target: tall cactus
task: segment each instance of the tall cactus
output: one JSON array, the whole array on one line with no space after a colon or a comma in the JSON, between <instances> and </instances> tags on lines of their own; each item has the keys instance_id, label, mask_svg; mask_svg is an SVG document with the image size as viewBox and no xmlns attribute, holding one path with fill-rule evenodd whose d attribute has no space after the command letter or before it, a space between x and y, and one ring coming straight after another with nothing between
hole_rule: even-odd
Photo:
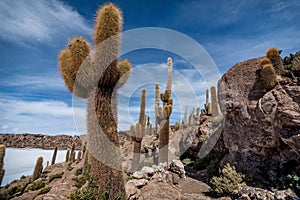
<instances>
[{"instance_id":1,"label":"tall cactus","mask_svg":"<svg viewBox=\"0 0 300 200\"><path fill-rule=\"evenodd\" d=\"M207 88L206 93L206 100L204 105L205 113L205 114L210 115L211 115L211 103L209 103L209 91Z\"/></svg>"},{"instance_id":2,"label":"tall cactus","mask_svg":"<svg viewBox=\"0 0 300 200\"><path fill-rule=\"evenodd\" d=\"M159 85L157 82L155 85L155 134L158 134L158 108L160 105L159 100L160 102L160 94Z\"/></svg>"},{"instance_id":3,"label":"tall cactus","mask_svg":"<svg viewBox=\"0 0 300 200\"><path fill-rule=\"evenodd\" d=\"M54 165L55 163L56 158L57 154L58 146L56 145L54 149L54 152L52 158L51 165Z\"/></svg>"},{"instance_id":4,"label":"tall cactus","mask_svg":"<svg viewBox=\"0 0 300 200\"><path fill-rule=\"evenodd\" d=\"M109 199L113 199L121 195L125 194L125 190L119 146L119 140L117 132L117 89L123 85L127 80L131 69L131 65L127 60L117 61L119 55L120 41L123 21L122 17L121 10L111 3L107 3L100 8L97 12L94 34L94 56L89 55L90 51L87 42L79 37L74 38L70 43L68 48L62 51L60 57L60 69L64 80L69 90L74 94L83 98L88 98L87 108L88 134L88 148L89 162L91 165L91 173L95 182L98 186L100 195L107 190L109 194ZM77 51L71 52L72 47Z\"/></svg>"},{"instance_id":5,"label":"tall cactus","mask_svg":"<svg viewBox=\"0 0 300 200\"><path fill-rule=\"evenodd\" d=\"M69 162L74 162L75 158L75 153L76 143L74 142L73 141L71 149L70 154Z\"/></svg>"},{"instance_id":6,"label":"tall cactus","mask_svg":"<svg viewBox=\"0 0 300 200\"><path fill-rule=\"evenodd\" d=\"M33 180L35 180L39 178L42 172L43 168L43 157L39 156L41 157L37 157L39 158L37 159L33 174Z\"/></svg>"},{"instance_id":7,"label":"tall cactus","mask_svg":"<svg viewBox=\"0 0 300 200\"><path fill-rule=\"evenodd\" d=\"M146 100L146 89L144 88L143 87L140 101L140 108L139 119L139 123L143 126L147 125L145 123L145 116Z\"/></svg>"},{"instance_id":8,"label":"tall cactus","mask_svg":"<svg viewBox=\"0 0 300 200\"><path fill-rule=\"evenodd\" d=\"M5 148L6 149L5 145L0 145L0 171L1 169L0 174L0 185L1 187L2 180L4 176L4 172L5 172L3 165L4 166Z\"/></svg>"},{"instance_id":9,"label":"tall cactus","mask_svg":"<svg viewBox=\"0 0 300 200\"><path fill-rule=\"evenodd\" d=\"M219 115L218 106L217 98L216 89L213 85L211 88L211 111L212 117L215 117Z\"/></svg>"},{"instance_id":10,"label":"tall cactus","mask_svg":"<svg viewBox=\"0 0 300 200\"><path fill-rule=\"evenodd\" d=\"M280 53L278 49L276 48L271 48L267 50L266 54L267 58L269 58L271 62L271 64L272 64L275 71L275 74L281 76L283 73L283 62L280 56Z\"/></svg>"},{"instance_id":11,"label":"tall cactus","mask_svg":"<svg viewBox=\"0 0 300 200\"><path fill-rule=\"evenodd\" d=\"M160 125L159 138L159 163L163 162L167 162L168 164L168 156L169 136L169 132L170 116L172 112L173 101L171 97L172 74L172 59L168 57L168 77L166 89L164 93L161 93L161 99L163 103L163 107L159 107L159 111L158 112Z\"/></svg>"},{"instance_id":12,"label":"tall cactus","mask_svg":"<svg viewBox=\"0 0 300 200\"><path fill-rule=\"evenodd\" d=\"M68 162L70 157L70 149L68 148L66 153L65 162Z\"/></svg>"},{"instance_id":13,"label":"tall cactus","mask_svg":"<svg viewBox=\"0 0 300 200\"><path fill-rule=\"evenodd\" d=\"M141 150L142 134L142 125L139 123L137 123L136 126L132 125L131 124L130 130L131 138L134 144L133 154L132 165L132 171L136 171L138 167L138 162L139 164Z\"/></svg>"}]
</instances>

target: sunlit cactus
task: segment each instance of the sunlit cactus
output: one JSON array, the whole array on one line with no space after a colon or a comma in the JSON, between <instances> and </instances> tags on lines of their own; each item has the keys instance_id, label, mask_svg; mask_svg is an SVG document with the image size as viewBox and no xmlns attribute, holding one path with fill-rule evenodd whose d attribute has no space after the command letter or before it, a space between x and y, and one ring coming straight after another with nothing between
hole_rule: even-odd
<instances>
[{"instance_id":1,"label":"sunlit cactus","mask_svg":"<svg viewBox=\"0 0 300 200\"><path fill-rule=\"evenodd\" d=\"M41 157L37 157L39 158L37 159L33 174L33 180L35 180L39 178L42 172L43 168L43 157L39 156Z\"/></svg>"},{"instance_id":2,"label":"sunlit cactus","mask_svg":"<svg viewBox=\"0 0 300 200\"><path fill-rule=\"evenodd\" d=\"M281 76L283 72L283 62L280 55L280 51L276 48L271 48L267 50L266 54L267 58L269 58L271 62L271 64L272 64L275 71L275 74L279 76Z\"/></svg>"},{"instance_id":3,"label":"sunlit cactus","mask_svg":"<svg viewBox=\"0 0 300 200\"><path fill-rule=\"evenodd\" d=\"M56 158L57 154L58 146L57 148L57 144L54 149L54 152L52 158L51 165L54 165L55 163Z\"/></svg>"},{"instance_id":4,"label":"sunlit cactus","mask_svg":"<svg viewBox=\"0 0 300 200\"><path fill-rule=\"evenodd\" d=\"M276 76L275 71L272 65L273 64L267 64L263 65L263 67L261 71L261 75L263 82L264 88L268 90L272 89L276 84Z\"/></svg>"},{"instance_id":5,"label":"sunlit cactus","mask_svg":"<svg viewBox=\"0 0 300 200\"><path fill-rule=\"evenodd\" d=\"M84 159L86 151L86 142L82 143L81 149L82 153L82 159Z\"/></svg>"},{"instance_id":6,"label":"sunlit cactus","mask_svg":"<svg viewBox=\"0 0 300 200\"><path fill-rule=\"evenodd\" d=\"M172 112L173 105L173 101L171 97L172 74L172 59L168 57L168 76L167 85L166 89L164 93L161 93L161 99L163 103L163 107L159 107L158 114L159 115L158 120L160 124L159 137L159 163L163 162L167 162L168 164L168 157L169 137L169 132L170 116Z\"/></svg>"},{"instance_id":7,"label":"sunlit cactus","mask_svg":"<svg viewBox=\"0 0 300 200\"><path fill-rule=\"evenodd\" d=\"M210 115L211 115L211 103L209 101L209 91L207 88L206 93L206 100L204 106L205 111L204 109L205 113L205 114Z\"/></svg>"},{"instance_id":8,"label":"sunlit cactus","mask_svg":"<svg viewBox=\"0 0 300 200\"><path fill-rule=\"evenodd\" d=\"M123 85L127 81L131 68L131 64L126 60L118 62L120 44L121 42L121 34L123 22L121 10L112 3L108 3L101 6L97 12L94 30L94 55L85 56L87 52L93 51L85 51L79 56L86 57L82 62L81 58L77 63L77 67L71 67L70 58L63 64L64 59L60 59L60 66L68 70L72 71L72 74L77 74L73 87L72 93L80 97L88 98L87 106L88 136L88 160L91 166L91 173L95 183L99 189L99 194L103 194L106 190L109 194L109 199L113 199L125 194L125 189L122 169L121 156L118 148L120 144L117 132L117 89ZM62 74L65 81L73 80L71 76ZM67 48L71 51L72 46ZM77 38L74 39L77 43Z\"/></svg>"},{"instance_id":9,"label":"sunlit cactus","mask_svg":"<svg viewBox=\"0 0 300 200\"><path fill-rule=\"evenodd\" d=\"M143 87L140 101L140 108L139 119L139 123L143 126L147 125L145 123L145 116L146 100L146 89L144 88Z\"/></svg>"}]
</instances>

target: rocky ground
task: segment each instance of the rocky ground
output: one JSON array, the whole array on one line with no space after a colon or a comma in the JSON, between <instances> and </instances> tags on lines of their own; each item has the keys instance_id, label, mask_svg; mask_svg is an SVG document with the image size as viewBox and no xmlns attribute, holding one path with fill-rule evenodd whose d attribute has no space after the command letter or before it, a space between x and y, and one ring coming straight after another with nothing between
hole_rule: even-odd
<instances>
[{"instance_id":1,"label":"rocky ground","mask_svg":"<svg viewBox=\"0 0 300 200\"><path fill-rule=\"evenodd\" d=\"M27 134L0 134L0 144L4 144L6 147L17 148L34 148L49 149L53 149L57 145L59 150L60 149L65 149L70 148L73 142L75 142L78 149L80 149L82 140L81 140L80 136L59 135L53 136L38 134L31 134L25 133Z\"/></svg>"}]
</instances>

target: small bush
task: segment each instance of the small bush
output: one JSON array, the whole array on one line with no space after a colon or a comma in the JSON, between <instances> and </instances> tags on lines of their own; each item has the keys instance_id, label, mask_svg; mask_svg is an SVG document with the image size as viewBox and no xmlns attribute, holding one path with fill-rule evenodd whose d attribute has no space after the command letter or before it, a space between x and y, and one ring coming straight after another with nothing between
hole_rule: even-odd
<instances>
[{"instance_id":1,"label":"small bush","mask_svg":"<svg viewBox=\"0 0 300 200\"><path fill-rule=\"evenodd\" d=\"M49 183L53 181L55 179L62 178L62 175L65 173L63 172L60 173L52 175L49 177L49 182L48 180Z\"/></svg>"},{"instance_id":2,"label":"small bush","mask_svg":"<svg viewBox=\"0 0 300 200\"><path fill-rule=\"evenodd\" d=\"M75 185L79 190L86 182L87 181L85 176L81 175L82 176L74 177L73 180L75 181Z\"/></svg>"},{"instance_id":3,"label":"small bush","mask_svg":"<svg viewBox=\"0 0 300 200\"><path fill-rule=\"evenodd\" d=\"M186 158L182 160L182 163L186 165L193 165L194 164L194 160L193 162L190 158Z\"/></svg>"},{"instance_id":4,"label":"small bush","mask_svg":"<svg viewBox=\"0 0 300 200\"><path fill-rule=\"evenodd\" d=\"M75 168L71 166L72 164L72 163L68 163L67 170L69 171L71 171Z\"/></svg>"},{"instance_id":5,"label":"small bush","mask_svg":"<svg viewBox=\"0 0 300 200\"><path fill-rule=\"evenodd\" d=\"M288 174L287 176L282 177L279 179L284 188L287 188L288 187L292 189L298 194L300 194L300 178L297 174L293 173L292 174Z\"/></svg>"},{"instance_id":6,"label":"small bush","mask_svg":"<svg viewBox=\"0 0 300 200\"><path fill-rule=\"evenodd\" d=\"M39 195L40 195L48 193L51 189L51 187L47 187L42 189L36 194Z\"/></svg>"},{"instance_id":7,"label":"small bush","mask_svg":"<svg viewBox=\"0 0 300 200\"><path fill-rule=\"evenodd\" d=\"M80 168L76 170L75 175L76 176L80 176L78 175L82 174L83 169L81 168Z\"/></svg>"},{"instance_id":8,"label":"small bush","mask_svg":"<svg viewBox=\"0 0 300 200\"><path fill-rule=\"evenodd\" d=\"M82 190L76 190L75 192L70 195L70 199L73 200L92 200L96 199L96 192L95 188L88 187Z\"/></svg>"},{"instance_id":9,"label":"small bush","mask_svg":"<svg viewBox=\"0 0 300 200\"><path fill-rule=\"evenodd\" d=\"M243 181L244 175L241 174L236 172L235 167L231 167L229 163L225 165L226 166L222 169L222 173L221 176L218 177L214 176L210 181L211 184L214 191L218 195L228 195L233 194L234 190L237 190L238 188L238 184L239 184Z\"/></svg>"},{"instance_id":10,"label":"small bush","mask_svg":"<svg viewBox=\"0 0 300 200\"><path fill-rule=\"evenodd\" d=\"M27 190L27 189L32 191L40 189L44 187L45 187L45 183L41 180L33 182L33 184L29 186L26 190Z\"/></svg>"}]
</instances>

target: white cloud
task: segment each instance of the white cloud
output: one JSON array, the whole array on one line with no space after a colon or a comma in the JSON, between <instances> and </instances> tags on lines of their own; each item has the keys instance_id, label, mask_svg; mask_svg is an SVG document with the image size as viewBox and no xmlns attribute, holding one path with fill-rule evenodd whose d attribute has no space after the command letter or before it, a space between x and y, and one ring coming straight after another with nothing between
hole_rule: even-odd
<instances>
[{"instance_id":1,"label":"white cloud","mask_svg":"<svg viewBox=\"0 0 300 200\"><path fill-rule=\"evenodd\" d=\"M0 25L1 27L0 38L16 43L19 42L38 41L42 43L50 43L55 37L59 37L64 34L73 32L82 33L91 33L91 27L89 27L82 16L76 11L67 5L57 0L35 0L17 1L5 0L0 2Z\"/></svg>"},{"instance_id":2,"label":"white cloud","mask_svg":"<svg viewBox=\"0 0 300 200\"><path fill-rule=\"evenodd\" d=\"M1 128L2 130L6 130L10 127L7 125L2 125Z\"/></svg>"},{"instance_id":3,"label":"white cloud","mask_svg":"<svg viewBox=\"0 0 300 200\"><path fill-rule=\"evenodd\" d=\"M7 132L24 133L33 133L56 134L66 133L73 134L78 134L76 130L73 118L73 108L65 103L60 101L40 101L42 102L34 101L10 100L0 100L0 108L1 122L5 124L6 130ZM77 118L85 119L85 108L76 108Z\"/></svg>"}]
</instances>

